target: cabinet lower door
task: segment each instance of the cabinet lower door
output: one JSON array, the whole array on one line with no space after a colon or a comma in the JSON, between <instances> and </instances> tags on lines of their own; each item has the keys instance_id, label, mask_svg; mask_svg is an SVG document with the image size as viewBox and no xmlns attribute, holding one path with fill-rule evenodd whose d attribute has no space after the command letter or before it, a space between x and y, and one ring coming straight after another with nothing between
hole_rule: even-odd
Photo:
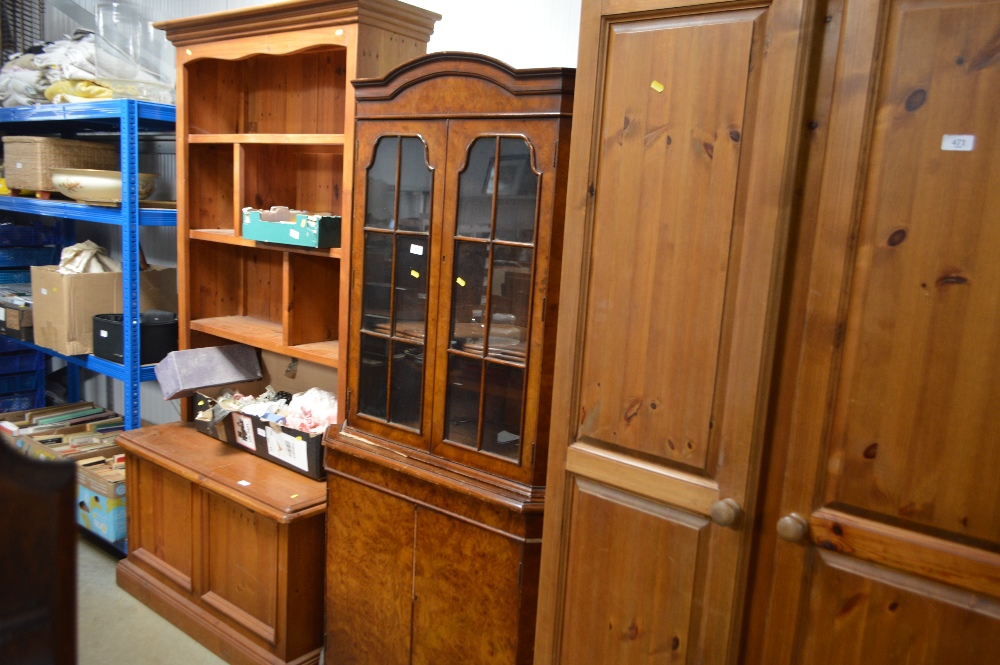
<instances>
[{"instance_id":1,"label":"cabinet lower door","mask_svg":"<svg viewBox=\"0 0 1000 665\"><path fill-rule=\"evenodd\" d=\"M398 495L333 474L328 477L331 504L339 507L328 514L327 660L328 664L517 665L531 663L539 544L514 539L498 531L411 502Z\"/></svg>"},{"instance_id":2,"label":"cabinet lower door","mask_svg":"<svg viewBox=\"0 0 1000 665\"><path fill-rule=\"evenodd\" d=\"M602 2L584 1L572 153L556 367L536 658L537 663L726 663L736 659L762 438L779 267L790 207L799 96L806 2L788 0L736 6L645 0Z\"/></svg>"},{"instance_id":3,"label":"cabinet lower door","mask_svg":"<svg viewBox=\"0 0 1000 665\"><path fill-rule=\"evenodd\" d=\"M773 479L780 492L765 521L758 589L746 663L785 664L1000 663L1000 390L1000 53L1000 1L836 0L826 12L832 17L819 62L816 148L811 158L800 244L797 250L789 350L782 365Z\"/></svg>"}]
</instances>

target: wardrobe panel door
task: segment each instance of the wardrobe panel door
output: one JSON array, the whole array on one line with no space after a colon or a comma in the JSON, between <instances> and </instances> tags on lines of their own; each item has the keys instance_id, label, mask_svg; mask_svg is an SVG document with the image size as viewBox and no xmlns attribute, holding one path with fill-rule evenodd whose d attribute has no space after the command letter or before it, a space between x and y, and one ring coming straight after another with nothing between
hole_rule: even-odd
<instances>
[{"instance_id":1,"label":"wardrobe panel door","mask_svg":"<svg viewBox=\"0 0 1000 665\"><path fill-rule=\"evenodd\" d=\"M799 66L805 47L801 25L809 6L800 0L780 0L755 5L584 2L581 42L596 50L581 49L567 213L562 296L553 401L554 422L550 456L537 661L573 664L589 649L601 651L605 662L733 662L737 653L758 475L781 262L793 189L804 70ZM591 587L609 591L605 599L581 604ZM609 519L622 530L613 539L607 532ZM610 628L620 642L602 642ZM663 575L638 582L640 575Z\"/></svg>"},{"instance_id":2,"label":"wardrobe panel door","mask_svg":"<svg viewBox=\"0 0 1000 665\"><path fill-rule=\"evenodd\" d=\"M829 118L820 118L827 133L822 175L805 194L818 203L802 220L802 242L795 252L797 280L790 321L802 343L784 359L780 382L776 445L787 459L772 471L780 497L764 528L797 514L800 540L761 551L769 574L769 596L757 600L768 612L764 625L788 628L765 633L759 661L769 663L993 662L1000 649L1000 425L995 409L1000 393L1000 115L1000 1L885 0L879 3L848 0L834 4L836 57L822 61L823 72L835 72L828 93Z\"/></svg>"}]
</instances>

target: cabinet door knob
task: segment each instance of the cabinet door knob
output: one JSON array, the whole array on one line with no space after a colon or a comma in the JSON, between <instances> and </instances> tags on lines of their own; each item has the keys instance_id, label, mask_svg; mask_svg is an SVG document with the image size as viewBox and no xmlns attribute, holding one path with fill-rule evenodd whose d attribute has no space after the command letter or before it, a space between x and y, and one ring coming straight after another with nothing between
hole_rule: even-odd
<instances>
[{"instance_id":1,"label":"cabinet door knob","mask_svg":"<svg viewBox=\"0 0 1000 665\"><path fill-rule=\"evenodd\" d=\"M777 523L777 534L784 540L791 542L799 542L808 534L808 523L803 517L796 513L791 513L780 518Z\"/></svg>"},{"instance_id":2,"label":"cabinet door knob","mask_svg":"<svg viewBox=\"0 0 1000 665\"><path fill-rule=\"evenodd\" d=\"M742 509L738 502L731 498L727 498L714 502L710 509L710 515L713 522L720 526L732 526L739 520L742 514Z\"/></svg>"}]
</instances>

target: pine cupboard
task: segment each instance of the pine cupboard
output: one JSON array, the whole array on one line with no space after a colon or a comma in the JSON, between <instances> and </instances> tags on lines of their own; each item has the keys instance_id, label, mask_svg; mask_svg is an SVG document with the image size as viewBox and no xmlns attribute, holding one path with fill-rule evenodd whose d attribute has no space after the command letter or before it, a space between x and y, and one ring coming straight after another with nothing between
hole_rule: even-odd
<instances>
[{"instance_id":1,"label":"pine cupboard","mask_svg":"<svg viewBox=\"0 0 1000 665\"><path fill-rule=\"evenodd\" d=\"M444 53L414 59L380 79L355 82L357 132L347 415L342 431L325 439L330 506L327 525L327 663L529 663L533 644L547 445L552 352L556 332L564 196L574 72L560 69L515 70L482 55Z\"/></svg>"},{"instance_id":2,"label":"pine cupboard","mask_svg":"<svg viewBox=\"0 0 1000 665\"><path fill-rule=\"evenodd\" d=\"M762 664L991 663L1000 660L999 430L994 408L1000 393L1000 288L996 257L1000 251L1000 3L990 0L776 0L758 3L674 2L667 0L584 0L563 264L535 662Z\"/></svg>"}]
</instances>

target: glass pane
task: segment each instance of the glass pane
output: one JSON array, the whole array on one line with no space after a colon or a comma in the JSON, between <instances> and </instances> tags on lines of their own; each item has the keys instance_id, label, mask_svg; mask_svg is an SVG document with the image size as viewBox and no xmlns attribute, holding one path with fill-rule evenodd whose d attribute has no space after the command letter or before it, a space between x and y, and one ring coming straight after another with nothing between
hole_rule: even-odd
<instances>
[{"instance_id":1,"label":"glass pane","mask_svg":"<svg viewBox=\"0 0 1000 665\"><path fill-rule=\"evenodd\" d=\"M392 262L393 235L389 234L365 231L364 266L362 304L362 328L389 335L389 326Z\"/></svg>"},{"instance_id":2,"label":"glass pane","mask_svg":"<svg viewBox=\"0 0 1000 665\"><path fill-rule=\"evenodd\" d=\"M469 151L468 163L459 180L459 200L457 220L457 235L478 238L489 238L492 213L492 203L495 179L494 165L496 149L496 138L476 138Z\"/></svg>"},{"instance_id":3,"label":"glass pane","mask_svg":"<svg viewBox=\"0 0 1000 665\"><path fill-rule=\"evenodd\" d=\"M500 142L500 154L496 188L497 200L495 238L499 240L532 243L534 236L538 175L532 170L530 149L525 140L520 138L502 138Z\"/></svg>"},{"instance_id":4,"label":"glass pane","mask_svg":"<svg viewBox=\"0 0 1000 665\"><path fill-rule=\"evenodd\" d=\"M448 379L446 407L445 440L476 448L478 431L482 361L470 359L449 353Z\"/></svg>"},{"instance_id":5,"label":"glass pane","mask_svg":"<svg viewBox=\"0 0 1000 665\"><path fill-rule=\"evenodd\" d=\"M486 393L483 416L483 435L482 450L503 456L515 460L519 459L520 445L521 411L525 369L491 363L487 363L485 389Z\"/></svg>"},{"instance_id":6,"label":"glass pane","mask_svg":"<svg viewBox=\"0 0 1000 665\"><path fill-rule=\"evenodd\" d=\"M451 348L463 349L471 353L482 354L485 334L485 323L484 316L486 301L486 288L489 248L489 244L469 241L456 241L451 307Z\"/></svg>"},{"instance_id":7,"label":"glass pane","mask_svg":"<svg viewBox=\"0 0 1000 665\"><path fill-rule=\"evenodd\" d=\"M422 391L423 365L423 347L399 342L393 342L392 371L390 402L390 422L416 429L420 428L420 410Z\"/></svg>"},{"instance_id":8,"label":"glass pane","mask_svg":"<svg viewBox=\"0 0 1000 665\"><path fill-rule=\"evenodd\" d=\"M432 182L432 172L426 163L425 145L421 139L412 137L401 138L401 156L399 208L399 229L410 231L429 232L430 225Z\"/></svg>"},{"instance_id":9,"label":"glass pane","mask_svg":"<svg viewBox=\"0 0 1000 665\"><path fill-rule=\"evenodd\" d=\"M365 223L367 227L387 229L393 228L396 180L396 168L399 138L380 138L376 146L375 155L372 166L368 170L367 178L366 213Z\"/></svg>"},{"instance_id":10,"label":"glass pane","mask_svg":"<svg viewBox=\"0 0 1000 665\"><path fill-rule=\"evenodd\" d=\"M520 363L525 363L530 317L531 277L533 250L529 248L495 245L493 251L493 273L490 303L491 321L489 336L489 355L493 357Z\"/></svg>"},{"instance_id":11,"label":"glass pane","mask_svg":"<svg viewBox=\"0 0 1000 665\"><path fill-rule=\"evenodd\" d=\"M361 361L359 371L358 404L359 413L382 419L386 418L386 390L388 379L388 359L389 341L378 337L361 334Z\"/></svg>"},{"instance_id":12,"label":"glass pane","mask_svg":"<svg viewBox=\"0 0 1000 665\"><path fill-rule=\"evenodd\" d=\"M427 250L428 242L427 237L398 235L397 240L395 294L395 336L422 342L425 334L427 278Z\"/></svg>"}]
</instances>

